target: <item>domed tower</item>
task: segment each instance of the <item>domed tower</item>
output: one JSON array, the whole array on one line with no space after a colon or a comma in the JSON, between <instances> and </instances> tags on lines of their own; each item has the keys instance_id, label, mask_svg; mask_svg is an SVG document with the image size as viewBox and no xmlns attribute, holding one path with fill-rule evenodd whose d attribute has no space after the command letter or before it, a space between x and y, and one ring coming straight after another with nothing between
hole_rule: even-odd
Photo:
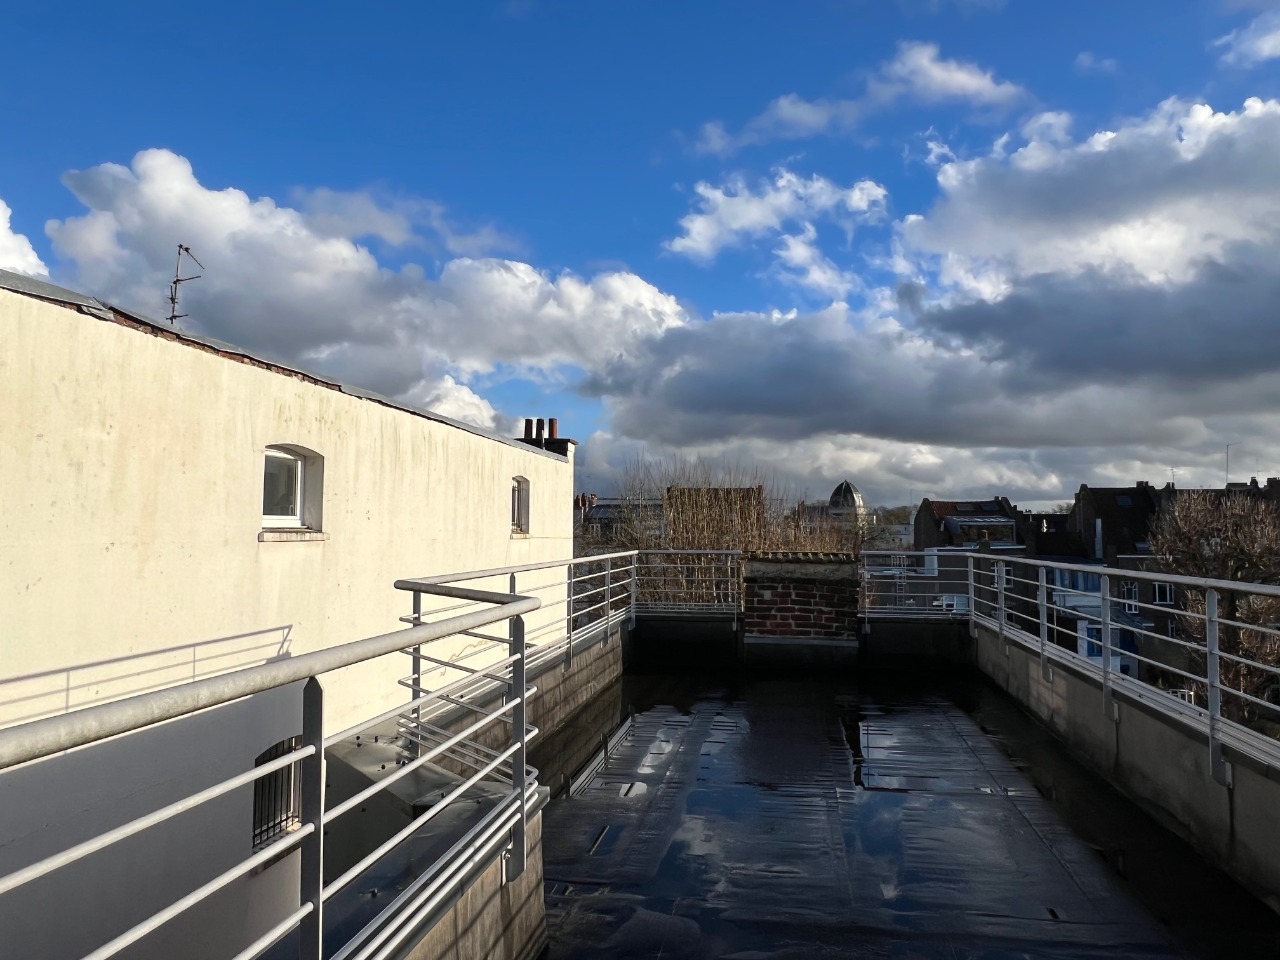
<instances>
[{"instance_id":1,"label":"domed tower","mask_svg":"<svg viewBox=\"0 0 1280 960\"><path fill-rule=\"evenodd\" d=\"M865 505L861 494L855 485L846 480L841 482L833 491L829 500L829 512L831 516L843 518L847 523L859 522L865 518Z\"/></svg>"}]
</instances>

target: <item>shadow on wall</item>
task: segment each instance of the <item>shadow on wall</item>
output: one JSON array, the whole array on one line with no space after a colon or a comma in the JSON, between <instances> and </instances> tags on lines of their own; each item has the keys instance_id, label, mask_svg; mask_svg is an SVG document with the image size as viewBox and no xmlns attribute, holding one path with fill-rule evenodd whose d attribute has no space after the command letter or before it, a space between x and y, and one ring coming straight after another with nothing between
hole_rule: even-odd
<instances>
[{"instance_id":1,"label":"shadow on wall","mask_svg":"<svg viewBox=\"0 0 1280 960\"><path fill-rule=\"evenodd\" d=\"M292 624L276 627L15 677L0 681L0 726L18 724L77 709L289 657Z\"/></svg>"}]
</instances>

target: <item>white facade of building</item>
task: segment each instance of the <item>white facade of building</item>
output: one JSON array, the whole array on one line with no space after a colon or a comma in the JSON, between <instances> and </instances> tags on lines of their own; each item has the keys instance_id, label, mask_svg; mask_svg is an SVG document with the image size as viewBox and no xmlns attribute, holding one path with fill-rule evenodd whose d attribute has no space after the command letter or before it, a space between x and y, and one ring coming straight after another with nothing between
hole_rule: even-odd
<instances>
[{"instance_id":1,"label":"white facade of building","mask_svg":"<svg viewBox=\"0 0 1280 960\"><path fill-rule=\"evenodd\" d=\"M395 630L411 599L391 586L396 579L564 558L572 554L572 447L562 456L385 401L112 311L82 296L0 274L0 727ZM11 771L0 778L0 875L253 765L256 755L298 730L297 691L285 689ZM246 788L144 835L0 898L0 940L14 956L78 957L250 850L252 799ZM295 856L245 880L127 956L215 957L233 954L270 914L275 900L297 904ZM325 676L327 733L408 699L395 680L409 671L393 657ZM278 498L264 521L264 471L274 470L277 495L282 483L272 447L305 465L300 503ZM524 480L522 532L513 528L515 480ZM225 916L244 916L243 929L226 930Z\"/></svg>"}]
</instances>

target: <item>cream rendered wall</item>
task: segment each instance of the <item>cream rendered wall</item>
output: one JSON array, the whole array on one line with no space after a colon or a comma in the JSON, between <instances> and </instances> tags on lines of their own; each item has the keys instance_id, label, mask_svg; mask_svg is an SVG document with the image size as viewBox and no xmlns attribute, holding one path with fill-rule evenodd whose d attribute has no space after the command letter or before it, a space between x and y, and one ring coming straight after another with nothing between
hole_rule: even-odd
<instances>
[{"instance_id":1,"label":"cream rendered wall","mask_svg":"<svg viewBox=\"0 0 1280 960\"><path fill-rule=\"evenodd\" d=\"M0 289L0 726L394 630L411 608L410 595L392 589L395 579L566 558L572 554L572 463L565 458L478 435L288 375ZM0 875L246 769L270 745L301 730L298 691L289 687L0 774ZM251 853L252 790L246 788L0 898L0 944L23 956L77 957ZM125 956L211 958L232 955L298 903L296 854L235 885L127 951ZM323 541L260 542L263 450L281 442L309 448L324 456ZM325 677L327 730L339 730L409 698L394 681L410 672L409 658L397 655ZM531 481L531 535L513 538L510 529L510 483L517 474ZM457 639L432 653L449 657L477 641ZM551 607L532 616L531 628L564 612ZM475 585L507 589L505 578ZM545 570L539 583L564 578ZM64 923L70 903L76 923Z\"/></svg>"},{"instance_id":2,"label":"cream rendered wall","mask_svg":"<svg viewBox=\"0 0 1280 960\"><path fill-rule=\"evenodd\" d=\"M488 438L287 375L0 289L0 725L284 655L293 655L399 628L411 598L391 588L395 579L567 557L572 554L572 465L564 458ZM324 456L323 525L326 541L260 543L263 450L276 443L300 444ZM407 674L407 657L383 661L326 678L327 726L335 730L396 702L395 677ZM527 538L511 537L508 490L515 474L531 483L531 532Z\"/></svg>"}]
</instances>

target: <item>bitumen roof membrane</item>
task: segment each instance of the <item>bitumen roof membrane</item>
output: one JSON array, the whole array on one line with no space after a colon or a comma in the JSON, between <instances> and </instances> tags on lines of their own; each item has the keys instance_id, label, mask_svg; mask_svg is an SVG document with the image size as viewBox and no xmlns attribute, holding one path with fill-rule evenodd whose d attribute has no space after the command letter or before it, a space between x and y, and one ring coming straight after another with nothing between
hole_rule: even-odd
<instances>
[{"instance_id":1,"label":"bitumen roof membrane","mask_svg":"<svg viewBox=\"0 0 1280 960\"><path fill-rule=\"evenodd\" d=\"M544 811L543 844L550 942L548 960L615 958L790 960L802 958L1068 958L1193 956L1163 922L1142 906L1099 850L1077 836L1014 760L955 701L926 691L877 693L830 681L774 679L692 697L681 692L636 713L630 733L576 797L555 800Z\"/></svg>"}]
</instances>

